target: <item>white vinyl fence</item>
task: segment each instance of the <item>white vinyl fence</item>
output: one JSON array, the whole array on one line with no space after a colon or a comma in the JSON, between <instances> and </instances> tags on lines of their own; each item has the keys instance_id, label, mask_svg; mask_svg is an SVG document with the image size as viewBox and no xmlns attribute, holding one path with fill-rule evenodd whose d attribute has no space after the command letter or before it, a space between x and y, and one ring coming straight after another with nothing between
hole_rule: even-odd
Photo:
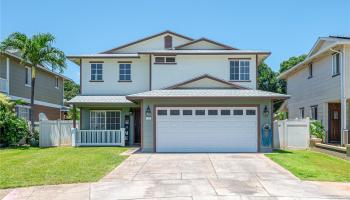
<instances>
[{"instance_id":1,"label":"white vinyl fence","mask_svg":"<svg viewBox=\"0 0 350 200\"><path fill-rule=\"evenodd\" d=\"M39 146L41 147L62 146L71 146L72 144L72 139L71 128L73 128L73 121L69 120L44 120L39 122Z\"/></svg>"},{"instance_id":2,"label":"white vinyl fence","mask_svg":"<svg viewBox=\"0 0 350 200\"><path fill-rule=\"evenodd\" d=\"M274 130L273 145L275 149L306 149L309 147L310 137L309 127L310 125L310 120L308 119L296 119L294 120L278 120L274 121Z\"/></svg>"}]
</instances>

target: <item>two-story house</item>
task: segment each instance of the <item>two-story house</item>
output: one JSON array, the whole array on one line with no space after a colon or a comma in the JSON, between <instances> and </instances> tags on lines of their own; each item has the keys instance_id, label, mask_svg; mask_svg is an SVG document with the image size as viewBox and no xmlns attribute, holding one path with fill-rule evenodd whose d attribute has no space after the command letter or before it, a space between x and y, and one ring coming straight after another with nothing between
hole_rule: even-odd
<instances>
[{"instance_id":1,"label":"two-story house","mask_svg":"<svg viewBox=\"0 0 350 200\"><path fill-rule=\"evenodd\" d=\"M30 117L31 78L31 65L29 64L24 65L21 60L17 52L11 52L7 51L5 52L0 52L0 92L5 94L13 100L21 99L25 101L26 105L16 105L16 111L17 115L29 121ZM69 79L58 73L52 71L42 66L37 66L36 81L35 87L34 116L35 121L39 121L39 115L50 120L64 119L64 113L68 110L64 105L64 89L63 85L65 80Z\"/></svg>"},{"instance_id":2,"label":"two-story house","mask_svg":"<svg viewBox=\"0 0 350 200\"><path fill-rule=\"evenodd\" d=\"M350 107L349 103L350 95L350 37L343 37L332 36L328 37L320 37L314 45L305 60L287 71L281 74L280 78L287 80L287 93L292 97L286 101L290 119L310 117L312 119L321 121L327 131L326 142L332 143L344 144L350 142L345 138L348 138L348 131L350 127Z\"/></svg>"},{"instance_id":3,"label":"two-story house","mask_svg":"<svg viewBox=\"0 0 350 200\"><path fill-rule=\"evenodd\" d=\"M253 50L242 50L204 38L195 39L169 31L165 31L97 54L68 56L70 60L80 66L80 77L81 94L69 102L80 109L80 126L81 130L78 134L78 140L96 144L105 144L119 136L111 135L112 130L126 129L127 144L141 144L142 151L147 152L256 152L271 149L272 112L273 100L289 98L285 95L257 90L257 66L270 55L270 52Z\"/></svg>"}]
</instances>

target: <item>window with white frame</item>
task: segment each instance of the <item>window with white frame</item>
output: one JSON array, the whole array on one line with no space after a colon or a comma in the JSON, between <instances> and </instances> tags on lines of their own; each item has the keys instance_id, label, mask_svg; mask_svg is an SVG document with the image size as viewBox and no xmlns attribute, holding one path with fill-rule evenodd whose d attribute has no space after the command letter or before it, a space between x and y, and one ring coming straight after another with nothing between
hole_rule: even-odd
<instances>
[{"instance_id":1,"label":"window with white frame","mask_svg":"<svg viewBox=\"0 0 350 200\"><path fill-rule=\"evenodd\" d=\"M120 130L120 111L90 111L90 129L93 130Z\"/></svg>"},{"instance_id":2,"label":"window with white frame","mask_svg":"<svg viewBox=\"0 0 350 200\"><path fill-rule=\"evenodd\" d=\"M102 77L103 71L103 64L101 63L91 63L91 81L102 81L103 79L103 75Z\"/></svg>"},{"instance_id":3,"label":"window with white frame","mask_svg":"<svg viewBox=\"0 0 350 200\"><path fill-rule=\"evenodd\" d=\"M332 74L333 76L336 75L340 74L340 54L338 53L334 54L333 53L332 60Z\"/></svg>"},{"instance_id":4,"label":"window with white frame","mask_svg":"<svg viewBox=\"0 0 350 200\"><path fill-rule=\"evenodd\" d=\"M28 121L30 120L30 107L28 106L20 105L16 105L15 111L16 109L16 115L21 118Z\"/></svg>"},{"instance_id":5,"label":"window with white frame","mask_svg":"<svg viewBox=\"0 0 350 200\"><path fill-rule=\"evenodd\" d=\"M308 77L309 79L313 77L313 65L314 64L310 63L308 65L308 75L309 73Z\"/></svg>"},{"instance_id":6,"label":"window with white frame","mask_svg":"<svg viewBox=\"0 0 350 200\"><path fill-rule=\"evenodd\" d=\"M119 80L122 81L131 81L131 64L129 63L120 63L119 66Z\"/></svg>"},{"instance_id":7,"label":"window with white frame","mask_svg":"<svg viewBox=\"0 0 350 200\"><path fill-rule=\"evenodd\" d=\"M25 85L27 86L31 86L31 80L32 82L31 77L31 68L29 67L25 67Z\"/></svg>"},{"instance_id":8,"label":"window with white frame","mask_svg":"<svg viewBox=\"0 0 350 200\"><path fill-rule=\"evenodd\" d=\"M59 86L59 77L56 76L55 79L55 88L57 88L58 90Z\"/></svg>"},{"instance_id":9,"label":"window with white frame","mask_svg":"<svg viewBox=\"0 0 350 200\"><path fill-rule=\"evenodd\" d=\"M250 80L250 61L248 60L240 60L236 59L238 60L231 60L230 63L230 80L237 81L246 81Z\"/></svg>"},{"instance_id":10,"label":"window with white frame","mask_svg":"<svg viewBox=\"0 0 350 200\"><path fill-rule=\"evenodd\" d=\"M176 58L173 56L156 56L155 59L155 64L175 64L176 62Z\"/></svg>"},{"instance_id":11,"label":"window with white frame","mask_svg":"<svg viewBox=\"0 0 350 200\"><path fill-rule=\"evenodd\" d=\"M311 118L314 120L318 120L318 107L316 104L315 106L311 106Z\"/></svg>"}]
</instances>

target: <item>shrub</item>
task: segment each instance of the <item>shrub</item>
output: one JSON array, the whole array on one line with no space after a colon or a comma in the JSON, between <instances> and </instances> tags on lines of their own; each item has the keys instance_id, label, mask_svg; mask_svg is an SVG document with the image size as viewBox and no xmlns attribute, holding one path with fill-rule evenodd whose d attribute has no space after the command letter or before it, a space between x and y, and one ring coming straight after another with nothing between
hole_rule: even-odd
<instances>
[{"instance_id":1,"label":"shrub","mask_svg":"<svg viewBox=\"0 0 350 200\"><path fill-rule=\"evenodd\" d=\"M2 110L4 109L0 110L0 143L2 143L6 145L12 145L16 144L22 139L28 136L29 132L29 130L28 125L26 121L22 119L17 117L13 112L4 110Z\"/></svg>"},{"instance_id":2,"label":"shrub","mask_svg":"<svg viewBox=\"0 0 350 200\"><path fill-rule=\"evenodd\" d=\"M12 102L8 97L2 94L0 94L0 143L7 145L13 145L18 143L21 139L26 138L29 134L29 130L28 125L26 121L16 116L16 115L13 111L14 105L15 107L16 102Z\"/></svg>"},{"instance_id":3,"label":"shrub","mask_svg":"<svg viewBox=\"0 0 350 200\"><path fill-rule=\"evenodd\" d=\"M325 129L320 121L314 121L310 123L310 134L316 137L317 138L319 138L323 140L325 137L326 132Z\"/></svg>"}]
</instances>

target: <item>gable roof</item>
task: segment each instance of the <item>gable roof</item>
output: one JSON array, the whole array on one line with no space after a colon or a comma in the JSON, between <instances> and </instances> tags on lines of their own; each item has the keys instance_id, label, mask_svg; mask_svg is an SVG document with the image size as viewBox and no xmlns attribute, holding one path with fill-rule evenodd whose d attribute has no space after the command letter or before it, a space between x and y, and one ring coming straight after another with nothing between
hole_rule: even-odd
<instances>
[{"instance_id":1,"label":"gable roof","mask_svg":"<svg viewBox=\"0 0 350 200\"><path fill-rule=\"evenodd\" d=\"M62 78L66 80L68 80L74 82L71 78L67 77L60 73L58 73L47 68L47 67L40 65L36 66L40 69L41 69L46 72ZM16 52L2 51L0 51L0 55L8 56L19 61L23 61L24 60L20 57L20 53ZM25 64L32 65L31 63L27 63Z\"/></svg>"},{"instance_id":2,"label":"gable roof","mask_svg":"<svg viewBox=\"0 0 350 200\"><path fill-rule=\"evenodd\" d=\"M243 86L237 85L233 83L226 81L222 79L217 78L208 74L203 74L203 75L193 78L183 82L178 83L174 85L164 88L165 89L175 89L180 88L180 87L193 82L203 79L207 78L208 79L214 80L214 81L222 83L227 85L233 88L238 89L250 89L248 88Z\"/></svg>"},{"instance_id":3,"label":"gable roof","mask_svg":"<svg viewBox=\"0 0 350 200\"><path fill-rule=\"evenodd\" d=\"M112 52L129 46L154 38L164 34L171 34L188 40L193 41L193 39L189 37L173 32L169 30L167 30L160 33L156 34L140 39L133 42L128 43L124 45L113 48L105 51L101 52L101 54L112 53Z\"/></svg>"},{"instance_id":4,"label":"gable roof","mask_svg":"<svg viewBox=\"0 0 350 200\"><path fill-rule=\"evenodd\" d=\"M176 46L175 49L180 49L184 47L190 46L196 43L198 43L204 41L218 46L222 47L227 50L238 50L238 49L221 43L208 39L204 37L201 38L196 40L191 41L182 45Z\"/></svg>"},{"instance_id":5,"label":"gable roof","mask_svg":"<svg viewBox=\"0 0 350 200\"><path fill-rule=\"evenodd\" d=\"M305 60L284 72L279 75L278 78L282 79L286 79L287 78L295 72L304 67L315 59L330 52L332 48L334 48L338 46L339 45L350 44L350 38L348 37L331 36L329 37L319 37L315 44L313 46ZM326 47L322 47L322 43L326 41L331 42L328 46L327 44Z\"/></svg>"}]
</instances>

